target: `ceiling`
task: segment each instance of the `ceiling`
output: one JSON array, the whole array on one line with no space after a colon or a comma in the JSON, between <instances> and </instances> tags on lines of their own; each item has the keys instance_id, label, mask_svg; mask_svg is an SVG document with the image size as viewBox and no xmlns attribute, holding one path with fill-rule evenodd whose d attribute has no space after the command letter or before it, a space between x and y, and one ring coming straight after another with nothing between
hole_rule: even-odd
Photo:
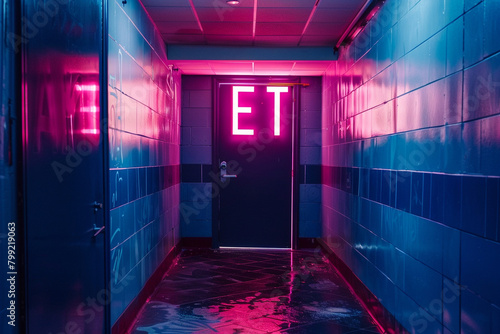
<instances>
[{"instance_id":1,"label":"ceiling","mask_svg":"<svg viewBox=\"0 0 500 334\"><path fill-rule=\"evenodd\" d=\"M142 0L143 4L160 31L165 42L169 45L190 45L281 48L288 47L334 47L358 13L368 0L240 0L239 5L228 5L225 0ZM192 67L197 66L204 74L242 74L240 73L227 73L227 61L222 64L213 59L206 62L192 61L179 62L178 67L186 74L202 74ZM284 71L277 69L273 72L279 72L283 75L294 75L294 68L298 65L302 70L306 67L317 75L317 71L324 72L324 62L309 62L309 66L299 61L282 64ZM260 74L260 67L266 71L276 68L272 63L248 60L249 62L240 60L235 65L247 74Z\"/></svg>"}]
</instances>

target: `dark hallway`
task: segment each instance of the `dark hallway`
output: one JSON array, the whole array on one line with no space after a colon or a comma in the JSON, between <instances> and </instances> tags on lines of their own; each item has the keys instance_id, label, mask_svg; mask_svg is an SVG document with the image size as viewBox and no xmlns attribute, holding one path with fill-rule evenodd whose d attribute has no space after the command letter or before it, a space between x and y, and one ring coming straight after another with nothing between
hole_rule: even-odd
<instances>
[{"instance_id":1,"label":"dark hallway","mask_svg":"<svg viewBox=\"0 0 500 334\"><path fill-rule=\"evenodd\" d=\"M329 333L334 334L347 333L360 334L381 333L373 320L354 296L338 272L325 260L324 255L317 251L227 250L193 250L183 250L176 264L166 275L141 312L130 333L136 334L153 333L290 333Z\"/></svg>"}]
</instances>

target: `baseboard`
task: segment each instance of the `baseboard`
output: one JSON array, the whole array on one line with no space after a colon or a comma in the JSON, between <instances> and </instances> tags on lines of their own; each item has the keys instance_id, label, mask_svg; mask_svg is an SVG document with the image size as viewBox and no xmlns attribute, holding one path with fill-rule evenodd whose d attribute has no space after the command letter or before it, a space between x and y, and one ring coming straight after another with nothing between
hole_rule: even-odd
<instances>
[{"instance_id":1,"label":"baseboard","mask_svg":"<svg viewBox=\"0 0 500 334\"><path fill-rule=\"evenodd\" d=\"M317 238L299 238L298 241L298 248L301 249L308 249L312 248L314 249L318 247L319 245L317 241Z\"/></svg>"},{"instance_id":2,"label":"baseboard","mask_svg":"<svg viewBox=\"0 0 500 334\"><path fill-rule=\"evenodd\" d=\"M181 241L181 244L182 248L212 248L212 238L210 237L183 237Z\"/></svg>"},{"instance_id":3,"label":"baseboard","mask_svg":"<svg viewBox=\"0 0 500 334\"><path fill-rule=\"evenodd\" d=\"M169 253L148 280L135 299L131 302L112 327L111 332L113 334L120 334L127 333L128 331L135 321L140 311L147 300L152 294L162 279L166 272L173 263L175 259L181 250L181 242L180 242L171 249Z\"/></svg>"},{"instance_id":4,"label":"baseboard","mask_svg":"<svg viewBox=\"0 0 500 334\"><path fill-rule=\"evenodd\" d=\"M409 333L381 303L378 299L363 283L353 272L335 253L322 239L316 239L323 252L328 259L332 264L338 270L345 280L350 286L361 302L371 315L378 323L387 334L407 334Z\"/></svg>"}]
</instances>

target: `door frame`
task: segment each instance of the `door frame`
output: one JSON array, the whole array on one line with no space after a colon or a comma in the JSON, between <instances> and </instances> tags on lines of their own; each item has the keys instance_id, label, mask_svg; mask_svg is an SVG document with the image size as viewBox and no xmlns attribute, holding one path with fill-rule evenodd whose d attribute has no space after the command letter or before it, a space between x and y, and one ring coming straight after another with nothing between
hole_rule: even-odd
<instances>
[{"instance_id":1,"label":"door frame","mask_svg":"<svg viewBox=\"0 0 500 334\"><path fill-rule=\"evenodd\" d=\"M292 208L291 223L291 249L298 249L299 196L300 150L299 144L300 144L299 102L300 96L299 92L300 82L300 77L290 76L214 76L212 80L213 105L212 120L212 165L211 167L212 175L218 175L219 171L220 145L219 126L218 122L219 116L219 85L231 83L238 84L263 84L272 82L276 83L289 83L292 88L292 178L291 210ZM216 249L220 248L220 238L219 234L220 224L220 191L216 192L212 190L214 194L212 198L212 248ZM212 181L212 187L219 187L218 184Z\"/></svg>"},{"instance_id":2,"label":"door frame","mask_svg":"<svg viewBox=\"0 0 500 334\"><path fill-rule=\"evenodd\" d=\"M102 212L103 216L104 238L104 269L104 288L110 296L108 302L103 305L104 309L104 334L110 334L112 325L111 320L111 300L112 296L111 291L111 256L110 247L111 241L110 223L110 190L109 171L110 167L109 142L109 128L108 124L109 120L108 89L109 91L108 54L108 33L109 29L108 22L108 0L102 0L101 26L102 40L100 54L101 58L100 67L100 114L100 124L102 139L102 161L103 177L102 175L103 185L103 208Z\"/></svg>"}]
</instances>

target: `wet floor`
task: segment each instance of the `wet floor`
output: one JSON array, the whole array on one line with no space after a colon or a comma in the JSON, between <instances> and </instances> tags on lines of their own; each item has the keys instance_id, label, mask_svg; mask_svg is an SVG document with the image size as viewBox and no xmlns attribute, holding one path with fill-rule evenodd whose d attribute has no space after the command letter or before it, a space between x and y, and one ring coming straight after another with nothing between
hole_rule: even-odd
<instances>
[{"instance_id":1,"label":"wet floor","mask_svg":"<svg viewBox=\"0 0 500 334\"><path fill-rule=\"evenodd\" d=\"M131 333L295 333L368 333L381 333L371 318L352 294L344 281L336 271L323 257L320 253L312 251L296 251L184 250L178 259L178 263L171 268L139 315Z\"/></svg>"}]
</instances>

